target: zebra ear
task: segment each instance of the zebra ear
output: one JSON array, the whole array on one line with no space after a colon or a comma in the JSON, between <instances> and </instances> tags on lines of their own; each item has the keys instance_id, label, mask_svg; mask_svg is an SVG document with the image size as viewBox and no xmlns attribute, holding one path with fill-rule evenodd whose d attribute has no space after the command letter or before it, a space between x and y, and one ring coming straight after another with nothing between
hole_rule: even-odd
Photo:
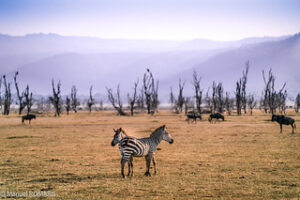
<instances>
[{"instance_id":1,"label":"zebra ear","mask_svg":"<svg viewBox=\"0 0 300 200\"><path fill-rule=\"evenodd\" d=\"M166 127L166 125L163 125L162 128L164 131Z\"/></svg>"},{"instance_id":2,"label":"zebra ear","mask_svg":"<svg viewBox=\"0 0 300 200\"><path fill-rule=\"evenodd\" d=\"M113 131L116 132L116 131L113 127Z\"/></svg>"}]
</instances>

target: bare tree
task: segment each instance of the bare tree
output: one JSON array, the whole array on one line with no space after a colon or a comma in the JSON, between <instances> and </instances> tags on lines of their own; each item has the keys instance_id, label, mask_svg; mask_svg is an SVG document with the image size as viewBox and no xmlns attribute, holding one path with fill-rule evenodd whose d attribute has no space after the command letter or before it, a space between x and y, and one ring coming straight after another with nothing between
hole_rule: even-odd
<instances>
[{"instance_id":1,"label":"bare tree","mask_svg":"<svg viewBox=\"0 0 300 200\"><path fill-rule=\"evenodd\" d=\"M223 87L222 83L219 83L216 88L217 100L217 108L219 113L223 113L224 108L224 104L223 91Z\"/></svg>"},{"instance_id":2,"label":"bare tree","mask_svg":"<svg viewBox=\"0 0 300 200\"><path fill-rule=\"evenodd\" d=\"M195 70L193 73L193 84L195 92L196 107L199 114L201 115L202 111L201 113L202 96L203 91L202 91L200 86L201 78L201 76L200 78Z\"/></svg>"},{"instance_id":3,"label":"bare tree","mask_svg":"<svg viewBox=\"0 0 300 200\"><path fill-rule=\"evenodd\" d=\"M229 92L226 92L226 95L224 103L225 108L228 115L231 115L232 110L234 102L234 101L231 97L230 99L230 95Z\"/></svg>"},{"instance_id":4,"label":"bare tree","mask_svg":"<svg viewBox=\"0 0 300 200\"><path fill-rule=\"evenodd\" d=\"M144 90L145 98L147 109L148 114L150 114L153 112L157 111L158 106L159 104L158 95L159 81L155 82L155 80L152 73L148 68L147 70L144 74L143 81L143 86Z\"/></svg>"},{"instance_id":5,"label":"bare tree","mask_svg":"<svg viewBox=\"0 0 300 200\"><path fill-rule=\"evenodd\" d=\"M265 84L264 93L263 91L264 96L264 100L263 100L268 108L269 112L272 114L274 114L278 105L278 103L281 103L278 100L278 94L275 89L275 78L272 72L272 69L270 69L267 77L266 78L264 70L262 71L263 79ZM283 92L286 85L286 83L284 83L279 93L285 93L287 92ZM285 101L284 99L284 103L285 104ZM286 106L284 105L284 107ZM286 97L285 98L286 100Z\"/></svg>"},{"instance_id":6,"label":"bare tree","mask_svg":"<svg viewBox=\"0 0 300 200\"><path fill-rule=\"evenodd\" d=\"M277 95L277 104L279 111L281 114L285 114L286 107L287 91L288 90L284 89L286 84L284 84L282 88L279 91Z\"/></svg>"},{"instance_id":7,"label":"bare tree","mask_svg":"<svg viewBox=\"0 0 300 200\"><path fill-rule=\"evenodd\" d=\"M294 108L296 113L300 112L299 111L300 105L300 94L299 92L296 98L295 103L295 104Z\"/></svg>"},{"instance_id":8,"label":"bare tree","mask_svg":"<svg viewBox=\"0 0 300 200\"><path fill-rule=\"evenodd\" d=\"M216 95L217 91L217 86L215 82L216 81L213 81L212 90L212 96L211 100L212 100L213 113L215 113L217 109L217 99Z\"/></svg>"},{"instance_id":9,"label":"bare tree","mask_svg":"<svg viewBox=\"0 0 300 200\"><path fill-rule=\"evenodd\" d=\"M250 109L250 114L252 115L253 114L253 110L255 107L257 103L253 94L251 95L249 95L248 98L247 102L248 106Z\"/></svg>"},{"instance_id":10,"label":"bare tree","mask_svg":"<svg viewBox=\"0 0 300 200\"><path fill-rule=\"evenodd\" d=\"M1 94L2 88L1 90L2 86L2 76L0 76L0 113L2 110L2 106L3 102L2 97L2 92Z\"/></svg>"},{"instance_id":11,"label":"bare tree","mask_svg":"<svg viewBox=\"0 0 300 200\"><path fill-rule=\"evenodd\" d=\"M247 82L248 78L246 77L248 77L249 65L250 67L249 62L248 60L245 65L246 65L246 67L245 71L243 71L242 81L241 100L241 106L244 111L244 114L246 114L247 110L247 104L246 89Z\"/></svg>"},{"instance_id":12,"label":"bare tree","mask_svg":"<svg viewBox=\"0 0 300 200\"><path fill-rule=\"evenodd\" d=\"M133 117L135 105L137 98L137 89L138 83L139 81L137 80L134 84L134 92L132 98L129 94L128 92L128 102L130 106L131 117L132 115Z\"/></svg>"},{"instance_id":13,"label":"bare tree","mask_svg":"<svg viewBox=\"0 0 300 200\"><path fill-rule=\"evenodd\" d=\"M209 95L209 87L206 93L205 98L206 107L209 109L210 113L213 113L213 106L212 99Z\"/></svg>"},{"instance_id":14,"label":"bare tree","mask_svg":"<svg viewBox=\"0 0 300 200\"><path fill-rule=\"evenodd\" d=\"M236 90L235 94L236 96L236 105L237 115L241 115L241 111L242 107L241 108L242 100L241 88L242 86L242 81L240 78L240 80L236 82Z\"/></svg>"},{"instance_id":15,"label":"bare tree","mask_svg":"<svg viewBox=\"0 0 300 200\"><path fill-rule=\"evenodd\" d=\"M123 111L123 106L120 95L120 89L118 84L117 88L117 92L116 97L114 96L113 91L112 89L106 88L108 95L108 99L111 103L112 105L117 111L119 115L123 115L123 116L127 114Z\"/></svg>"},{"instance_id":16,"label":"bare tree","mask_svg":"<svg viewBox=\"0 0 300 200\"><path fill-rule=\"evenodd\" d=\"M24 93L23 91L21 95L19 89L19 87L17 81L18 72L19 71L15 72L14 79L15 86L17 93L18 103L17 103L19 106L19 115L21 115L23 109L25 108L26 104L25 100L24 99Z\"/></svg>"},{"instance_id":17,"label":"bare tree","mask_svg":"<svg viewBox=\"0 0 300 200\"><path fill-rule=\"evenodd\" d=\"M60 116L62 110L61 89L60 90L61 86L60 80L59 83L58 81L56 88L55 86L53 78L52 80L52 84L53 96L51 96L49 97L49 101L51 102L54 107L55 111L55 117Z\"/></svg>"},{"instance_id":18,"label":"bare tree","mask_svg":"<svg viewBox=\"0 0 300 200\"><path fill-rule=\"evenodd\" d=\"M89 98L87 102L88 108L89 108L89 112L93 111L92 110L92 107L95 103L92 93L92 89L93 87L92 85L90 88L90 93Z\"/></svg>"},{"instance_id":19,"label":"bare tree","mask_svg":"<svg viewBox=\"0 0 300 200\"><path fill-rule=\"evenodd\" d=\"M171 105L171 111L174 107L174 110L176 106L175 105L175 97L174 96L172 87L170 87L170 97L169 102Z\"/></svg>"},{"instance_id":20,"label":"bare tree","mask_svg":"<svg viewBox=\"0 0 300 200\"><path fill-rule=\"evenodd\" d=\"M25 99L25 103L27 110L27 115L30 113L32 105L33 105L33 93L31 92L29 92L29 85L27 85L27 86L24 93Z\"/></svg>"},{"instance_id":21,"label":"bare tree","mask_svg":"<svg viewBox=\"0 0 300 200\"><path fill-rule=\"evenodd\" d=\"M71 92L71 105L72 109L76 114L77 112L77 106L81 104L80 103L78 99L77 98L77 89L75 85L73 87L72 85Z\"/></svg>"},{"instance_id":22,"label":"bare tree","mask_svg":"<svg viewBox=\"0 0 300 200\"><path fill-rule=\"evenodd\" d=\"M183 106L185 102L185 98L183 96L183 91L185 84L185 80L182 84L181 79L179 79L179 83L178 87L179 91L177 100L175 100L176 104L176 113L181 113L183 108Z\"/></svg>"},{"instance_id":23,"label":"bare tree","mask_svg":"<svg viewBox=\"0 0 300 200\"><path fill-rule=\"evenodd\" d=\"M70 96L67 96L65 102L65 108L66 110L68 116L71 109L71 101L69 97Z\"/></svg>"},{"instance_id":24,"label":"bare tree","mask_svg":"<svg viewBox=\"0 0 300 200\"><path fill-rule=\"evenodd\" d=\"M137 101L136 105L137 103L137 108L140 109L141 112L145 111L144 110L144 106L145 108L144 104L145 100L144 95L144 88L142 87L140 91L140 94L138 96Z\"/></svg>"},{"instance_id":25,"label":"bare tree","mask_svg":"<svg viewBox=\"0 0 300 200\"><path fill-rule=\"evenodd\" d=\"M3 83L5 88L4 99L4 113L2 114L7 115L9 115L11 103L12 103L11 88L11 83L7 83L6 78L5 74L4 76L3 74Z\"/></svg>"},{"instance_id":26,"label":"bare tree","mask_svg":"<svg viewBox=\"0 0 300 200\"><path fill-rule=\"evenodd\" d=\"M100 99L99 104L99 110L104 110L104 104L102 99Z\"/></svg>"},{"instance_id":27,"label":"bare tree","mask_svg":"<svg viewBox=\"0 0 300 200\"><path fill-rule=\"evenodd\" d=\"M184 98L184 103L185 115L187 115L189 109L192 108L194 109L194 104L191 97L188 97Z\"/></svg>"}]
</instances>

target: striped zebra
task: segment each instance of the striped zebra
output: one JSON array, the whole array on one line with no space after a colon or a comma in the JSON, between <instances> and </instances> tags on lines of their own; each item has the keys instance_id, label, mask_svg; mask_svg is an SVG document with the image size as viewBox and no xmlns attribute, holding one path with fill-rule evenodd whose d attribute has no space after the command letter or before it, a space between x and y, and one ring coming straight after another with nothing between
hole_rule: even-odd
<instances>
[{"instance_id":1,"label":"striped zebra","mask_svg":"<svg viewBox=\"0 0 300 200\"><path fill-rule=\"evenodd\" d=\"M122 158L121 159L121 173L123 178L125 178L124 172L124 168L127 161L128 162L133 174L132 156L133 157L145 157L147 169L146 168L145 176L151 176L150 171L149 173L151 160L153 161L153 163L155 170L155 174L156 172L156 164L153 158L153 155L157 149L157 147L162 140L164 140L172 144L174 141L171 136L166 130L165 125L163 125L155 130L150 136L150 137L141 138L127 137L123 137L119 143L119 146ZM117 136L116 137L117 132L113 138L112 145L118 144L116 143L118 142L114 141L115 137L117 138L122 136Z\"/></svg>"},{"instance_id":2,"label":"striped zebra","mask_svg":"<svg viewBox=\"0 0 300 200\"><path fill-rule=\"evenodd\" d=\"M111 146L116 146L114 145L118 144L120 152L121 154L123 150L123 149L120 142L124 138L130 139L134 139L134 137L128 136L124 129L120 128L116 130L114 129L113 129L115 133L113 139L111 143ZM133 176L133 159L131 156L131 158L128 162L128 172L127 176ZM155 169L156 171L156 168Z\"/></svg>"}]
</instances>

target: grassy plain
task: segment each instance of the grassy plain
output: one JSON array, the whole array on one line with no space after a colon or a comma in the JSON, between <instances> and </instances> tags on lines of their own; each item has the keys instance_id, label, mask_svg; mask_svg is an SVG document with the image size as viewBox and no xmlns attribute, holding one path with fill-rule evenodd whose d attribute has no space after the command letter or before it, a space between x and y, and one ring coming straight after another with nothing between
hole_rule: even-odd
<instances>
[{"instance_id":1,"label":"grassy plain","mask_svg":"<svg viewBox=\"0 0 300 200\"><path fill-rule=\"evenodd\" d=\"M293 136L290 127L283 127L283 133L279 133L279 125L270 121L270 116L257 111L253 116L247 115L239 117L234 115L226 117L226 121L214 124L207 122L208 115L203 115L204 120L195 124L188 124L185 120L185 116L173 114L169 111L162 111L153 117L145 114L138 114L132 117L116 116L116 112L108 111L100 112L71 114L55 118L50 114L39 116L32 121L32 125L22 125L20 117L16 115L0 116L0 191L48 191L55 192L55 199L177 199L300 199L300 115L291 112L287 115L294 117L299 128ZM163 141L160 145L161 150L156 153L158 172L156 176L144 177L145 167L145 160L141 158L134 158L134 167L135 177L123 179L120 174L120 154L118 148L109 146L113 135L112 129L122 127L131 135L139 137L146 137L156 128L166 123L168 132L172 135L175 141L172 145Z\"/></svg>"}]
</instances>

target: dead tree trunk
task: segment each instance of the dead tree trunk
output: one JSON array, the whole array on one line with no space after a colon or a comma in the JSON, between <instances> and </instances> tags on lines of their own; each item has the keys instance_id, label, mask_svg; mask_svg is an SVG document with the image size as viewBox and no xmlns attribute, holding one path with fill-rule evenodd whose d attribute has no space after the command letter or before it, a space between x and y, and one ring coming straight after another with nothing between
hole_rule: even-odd
<instances>
[{"instance_id":1,"label":"dead tree trunk","mask_svg":"<svg viewBox=\"0 0 300 200\"><path fill-rule=\"evenodd\" d=\"M241 104L243 111L244 109L244 114L248 113L247 112L247 101L246 92L246 88L248 77L247 78L249 69L250 64L249 66L249 61L246 62L246 67L245 71L243 71L242 81L241 100Z\"/></svg>"},{"instance_id":2,"label":"dead tree trunk","mask_svg":"<svg viewBox=\"0 0 300 200\"><path fill-rule=\"evenodd\" d=\"M205 100L206 105L210 112L211 113L213 113L213 108L212 99L209 95L209 87L206 93Z\"/></svg>"},{"instance_id":3,"label":"dead tree trunk","mask_svg":"<svg viewBox=\"0 0 300 200\"><path fill-rule=\"evenodd\" d=\"M217 98L217 108L219 113L223 113L224 109L224 102L223 91L223 87L222 83L219 83L217 86L216 90Z\"/></svg>"},{"instance_id":4,"label":"dead tree trunk","mask_svg":"<svg viewBox=\"0 0 300 200\"><path fill-rule=\"evenodd\" d=\"M78 99L77 98L77 90L76 86L72 86L71 91L71 106L74 112L77 113L77 106L81 104L80 103Z\"/></svg>"},{"instance_id":5,"label":"dead tree trunk","mask_svg":"<svg viewBox=\"0 0 300 200\"><path fill-rule=\"evenodd\" d=\"M2 114L7 115L9 115L10 111L11 101L12 103L11 90L11 83L7 83L6 78L6 77L7 76L3 75L3 80L5 89L4 98L4 113Z\"/></svg>"},{"instance_id":6,"label":"dead tree trunk","mask_svg":"<svg viewBox=\"0 0 300 200\"><path fill-rule=\"evenodd\" d=\"M255 107L257 103L254 97L254 95L249 95L248 98L247 102L248 106L250 109L250 114L252 115L253 114L253 110Z\"/></svg>"},{"instance_id":7,"label":"dead tree trunk","mask_svg":"<svg viewBox=\"0 0 300 200\"><path fill-rule=\"evenodd\" d=\"M150 114L156 111L158 111L157 110L159 103L158 99L158 95L159 81L155 82L155 80L152 73L149 69L146 70L148 71L144 73L143 82L143 86L144 90L145 98L147 109L148 114Z\"/></svg>"},{"instance_id":8,"label":"dead tree trunk","mask_svg":"<svg viewBox=\"0 0 300 200\"><path fill-rule=\"evenodd\" d=\"M300 93L298 93L298 94L295 101L295 106L294 109L295 107L295 112L298 113L299 112L300 104Z\"/></svg>"},{"instance_id":9,"label":"dead tree trunk","mask_svg":"<svg viewBox=\"0 0 300 200\"><path fill-rule=\"evenodd\" d=\"M27 85L27 86L24 93L25 99L25 103L27 110L27 115L30 113L32 105L33 105L33 95L32 91L30 94L29 89L29 85Z\"/></svg>"},{"instance_id":10,"label":"dead tree trunk","mask_svg":"<svg viewBox=\"0 0 300 200\"><path fill-rule=\"evenodd\" d=\"M275 87L274 89L275 83L275 78L272 72L272 69L270 69L268 75L268 77L265 77L264 69L262 72L263 78L265 84L264 93L264 101L266 101L269 111L272 114L274 114L278 105L277 106L278 102L277 99L278 94L276 92ZM285 82L281 90L282 92L286 84Z\"/></svg>"},{"instance_id":11,"label":"dead tree trunk","mask_svg":"<svg viewBox=\"0 0 300 200\"><path fill-rule=\"evenodd\" d=\"M201 78L201 76L200 78L195 70L193 73L193 84L195 92L196 107L199 114L201 115L202 111L201 113L202 96L203 91L202 91L200 86Z\"/></svg>"},{"instance_id":12,"label":"dead tree trunk","mask_svg":"<svg viewBox=\"0 0 300 200\"><path fill-rule=\"evenodd\" d=\"M66 100L65 107L67 114L68 116L71 109L71 101L69 97L67 95Z\"/></svg>"},{"instance_id":13,"label":"dead tree trunk","mask_svg":"<svg viewBox=\"0 0 300 200\"><path fill-rule=\"evenodd\" d=\"M2 110L3 99L2 101L2 92L1 94L2 88L1 90L2 86L2 76L0 76L0 114Z\"/></svg>"},{"instance_id":14,"label":"dead tree trunk","mask_svg":"<svg viewBox=\"0 0 300 200\"><path fill-rule=\"evenodd\" d=\"M240 78L240 80L236 82L236 93L235 91L236 99L236 105L237 115L241 115L241 110L242 98L241 89L242 85L242 81Z\"/></svg>"},{"instance_id":15,"label":"dead tree trunk","mask_svg":"<svg viewBox=\"0 0 300 200\"><path fill-rule=\"evenodd\" d=\"M90 93L89 98L87 103L89 110L90 113L92 111L92 107L95 103L93 98L92 91L93 86L91 86L90 89Z\"/></svg>"},{"instance_id":16,"label":"dead tree trunk","mask_svg":"<svg viewBox=\"0 0 300 200\"><path fill-rule=\"evenodd\" d=\"M53 96L49 97L50 102L51 102L55 109L55 117L60 116L61 112L62 105L61 100L61 88L60 90L61 85L60 80L57 84L57 90L55 87L54 80L52 80L52 86L53 92Z\"/></svg>"},{"instance_id":17,"label":"dead tree trunk","mask_svg":"<svg viewBox=\"0 0 300 200\"><path fill-rule=\"evenodd\" d=\"M144 104L145 100L144 95L144 91L143 86L140 91L140 93L137 99L137 108L140 109L141 112L144 112L144 106L145 108Z\"/></svg>"},{"instance_id":18,"label":"dead tree trunk","mask_svg":"<svg viewBox=\"0 0 300 200\"><path fill-rule=\"evenodd\" d=\"M215 81L213 81L212 90L212 104L213 110L212 108L213 112L214 113L215 113L217 109L217 99L216 95L217 91L217 87Z\"/></svg>"},{"instance_id":19,"label":"dead tree trunk","mask_svg":"<svg viewBox=\"0 0 300 200\"><path fill-rule=\"evenodd\" d=\"M179 79L179 83L178 88L179 86L179 91L177 100L175 100L176 104L176 113L181 113L183 109L183 106L185 102L185 100L183 96L183 91L185 84L185 82L181 83L181 79Z\"/></svg>"},{"instance_id":20,"label":"dead tree trunk","mask_svg":"<svg viewBox=\"0 0 300 200\"><path fill-rule=\"evenodd\" d=\"M106 88L108 95L108 99L111 103L115 110L117 110L118 114L124 116L127 114L123 111L123 106L120 95L120 89L118 84L117 88L117 92L116 99L113 93L112 89Z\"/></svg>"},{"instance_id":21,"label":"dead tree trunk","mask_svg":"<svg viewBox=\"0 0 300 200\"><path fill-rule=\"evenodd\" d=\"M288 90L284 90L286 84L285 83L283 87L282 87L278 93L277 98L277 103L279 111L281 114L285 114L286 108L287 91Z\"/></svg>"},{"instance_id":22,"label":"dead tree trunk","mask_svg":"<svg viewBox=\"0 0 300 200\"><path fill-rule=\"evenodd\" d=\"M224 105L228 115L230 116L232 111L233 103L233 101L230 97L230 96L229 92L226 92L226 95Z\"/></svg>"},{"instance_id":23,"label":"dead tree trunk","mask_svg":"<svg viewBox=\"0 0 300 200\"><path fill-rule=\"evenodd\" d=\"M138 83L139 81L137 80L134 84L134 92L132 97L131 98L128 92L128 102L130 106L131 117L132 115L133 117L135 105L137 98L137 89Z\"/></svg>"},{"instance_id":24,"label":"dead tree trunk","mask_svg":"<svg viewBox=\"0 0 300 200\"><path fill-rule=\"evenodd\" d=\"M17 81L18 71L15 73L14 80L15 86L17 93L18 103L19 107L19 111L18 112L20 116L22 114L22 110L25 108L26 104L24 100L23 101L24 95L24 91L21 95L19 89L19 87Z\"/></svg>"}]
</instances>

